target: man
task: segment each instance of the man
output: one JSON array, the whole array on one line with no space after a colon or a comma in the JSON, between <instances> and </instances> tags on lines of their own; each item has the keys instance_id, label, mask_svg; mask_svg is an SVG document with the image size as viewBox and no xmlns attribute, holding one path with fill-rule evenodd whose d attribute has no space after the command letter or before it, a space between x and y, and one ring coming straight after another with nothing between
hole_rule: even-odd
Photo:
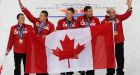
<instances>
[{"instance_id":1,"label":"man","mask_svg":"<svg viewBox=\"0 0 140 75\"><path fill-rule=\"evenodd\" d=\"M75 11L74 8L68 8L66 13L66 17L62 19L59 20L58 23L56 30L60 30L71 29L78 28L80 26L76 25L76 20L74 19L74 15Z\"/></svg>"},{"instance_id":2,"label":"man","mask_svg":"<svg viewBox=\"0 0 140 75\"><path fill-rule=\"evenodd\" d=\"M49 21L48 20L48 12L44 10L42 11L41 12L39 18L35 18L26 8L22 5L21 0L17 0L19 1L19 4L23 12L29 20L33 23L34 27L34 30L36 34L37 34L41 41L44 45L45 47L45 36L49 34L54 31L54 25ZM47 73L47 64L46 66L44 65L48 62L44 61L43 63L39 63L43 65L38 66L43 68L41 68L42 70L38 72L40 73L36 75L48 75L48 74L44 72L45 68ZM43 58L47 59L46 54L46 52L44 51L43 52L41 55L44 57L39 59L38 58L38 62L41 60L43 60ZM46 50L44 49L40 49L42 50Z\"/></svg>"},{"instance_id":3,"label":"man","mask_svg":"<svg viewBox=\"0 0 140 75\"><path fill-rule=\"evenodd\" d=\"M80 27L78 25L77 27L76 20L74 18L75 11L74 8L68 8L66 13L66 17L62 19L59 20L58 23L56 30L60 30L73 29ZM61 73L61 75L73 75L73 72L67 72L65 73Z\"/></svg>"},{"instance_id":4,"label":"man","mask_svg":"<svg viewBox=\"0 0 140 75\"><path fill-rule=\"evenodd\" d=\"M132 6L132 0L127 0L127 2L128 10L126 11L127 12L121 15L116 14L116 13L115 9L111 8L108 8L107 11L107 16L106 14L105 18L102 22L102 23L107 22L112 22L112 23L114 26L114 30L115 44L115 54L116 52L115 56L116 54L117 68L117 75L124 75L124 70L123 72L124 66L124 38L123 29L122 22L128 18L131 14L132 13L132 9L131 4ZM107 71L107 75L114 75L115 73L115 69L113 68L108 68Z\"/></svg>"},{"instance_id":5,"label":"man","mask_svg":"<svg viewBox=\"0 0 140 75\"><path fill-rule=\"evenodd\" d=\"M21 75L21 62L23 59L24 68L25 70L26 60L26 52L28 43L27 39L28 41L29 36L28 36L31 31L32 31L32 26L30 25L28 25L24 23L25 19L24 15L21 13L20 12L17 16L18 23L15 25L11 27L11 29L8 43L6 55L7 56L12 48L13 47L14 47L13 51L14 49L14 56L15 66L14 75ZM26 75L30 75L28 74L23 74Z\"/></svg>"},{"instance_id":6,"label":"man","mask_svg":"<svg viewBox=\"0 0 140 75\"><path fill-rule=\"evenodd\" d=\"M96 25L100 24L100 23L99 19L94 16L93 15L93 11L91 6L86 6L84 9L84 15L79 17L78 16L77 23L78 25L83 28L92 26L96 26Z\"/></svg>"},{"instance_id":7,"label":"man","mask_svg":"<svg viewBox=\"0 0 140 75\"><path fill-rule=\"evenodd\" d=\"M84 9L84 15L79 17L78 16L77 22L78 26L80 26L82 28L93 26L95 26L99 24L100 24L100 23L99 19L94 16L93 15L93 11L91 6L86 6ZM88 70L86 73L86 75L94 75L94 70ZM83 71L78 72L82 74L80 75L85 75L85 72Z\"/></svg>"}]
</instances>

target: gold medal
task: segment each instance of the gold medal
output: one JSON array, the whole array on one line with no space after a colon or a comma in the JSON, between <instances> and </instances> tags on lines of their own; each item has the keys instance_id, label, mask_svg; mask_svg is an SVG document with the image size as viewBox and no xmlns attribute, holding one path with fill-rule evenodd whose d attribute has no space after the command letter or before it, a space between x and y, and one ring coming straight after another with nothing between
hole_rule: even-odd
<instances>
[{"instance_id":1,"label":"gold medal","mask_svg":"<svg viewBox=\"0 0 140 75\"><path fill-rule=\"evenodd\" d=\"M22 44L23 42L23 40L21 38L19 41L19 44Z\"/></svg>"}]
</instances>

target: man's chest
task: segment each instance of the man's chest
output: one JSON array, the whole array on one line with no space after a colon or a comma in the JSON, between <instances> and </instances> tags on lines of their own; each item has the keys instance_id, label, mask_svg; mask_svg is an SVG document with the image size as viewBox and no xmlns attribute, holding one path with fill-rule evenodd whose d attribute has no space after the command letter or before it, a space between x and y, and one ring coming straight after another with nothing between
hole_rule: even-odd
<instances>
[{"instance_id":1,"label":"man's chest","mask_svg":"<svg viewBox=\"0 0 140 75\"><path fill-rule=\"evenodd\" d=\"M96 26L97 25L97 21L93 19L88 20L82 19L80 21L80 25L83 26Z\"/></svg>"}]
</instances>

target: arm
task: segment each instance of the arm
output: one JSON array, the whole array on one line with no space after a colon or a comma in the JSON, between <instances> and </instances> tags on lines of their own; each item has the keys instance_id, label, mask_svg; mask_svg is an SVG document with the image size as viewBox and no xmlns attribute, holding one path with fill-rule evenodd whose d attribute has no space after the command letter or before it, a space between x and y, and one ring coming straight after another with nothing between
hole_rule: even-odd
<instances>
[{"instance_id":1,"label":"arm","mask_svg":"<svg viewBox=\"0 0 140 75\"><path fill-rule=\"evenodd\" d=\"M99 25L100 23L99 19L97 17L97 23L95 24Z\"/></svg>"},{"instance_id":2,"label":"arm","mask_svg":"<svg viewBox=\"0 0 140 75\"><path fill-rule=\"evenodd\" d=\"M119 15L122 20L125 20L131 16L132 12L132 0L127 0L127 3L126 3L128 7L128 9L124 14L120 15Z\"/></svg>"},{"instance_id":3,"label":"arm","mask_svg":"<svg viewBox=\"0 0 140 75\"><path fill-rule=\"evenodd\" d=\"M80 19L80 17L78 17L76 21L76 23L77 27L81 28Z\"/></svg>"},{"instance_id":4,"label":"arm","mask_svg":"<svg viewBox=\"0 0 140 75\"><path fill-rule=\"evenodd\" d=\"M22 11L26 16L32 23L35 23L37 19L31 14L29 10L24 7L21 1L22 0L18 0L19 2L20 7Z\"/></svg>"},{"instance_id":5,"label":"arm","mask_svg":"<svg viewBox=\"0 0 140 75\"><path fill-rule=\"evenodd\" d=\"M105 23L105 19L104 18L101 22L102 23L100 24Z\"/></svg>"},{"instance_id":6,"label":"arm","mask_svg":"<svg viewBox=\"0 0 140 75\"><path fill-rule=\"evenodd\" d=\"M119 15L122 20L125 20L131 16L132 12L132 10L128 9L124 14L120 15Z\"/></svg>"},{"instance_id":7,"label":"arm","mask_svg":"<svg viewBox=\"0 0 140 75\"><path fill-rule=\"evenodd\" d=\"M56 30L61 30L62 28L60 19L57 24Z\"/></svg>"},{"instance_id":8,"label":"arm","mask_svg":"<svg viewBox=\"0 0 140 75\"><path fill-rule=\"evenodd\" d=\"M53 24L52 25L50 29L50 33L51 33L56 30L55 29L55 28Z\"/></svg>"},{"instance_id":9,"label":"arm","mask_svg":"<svg viewBox=\"0 0 140 75\"><path fill-rule=\"evenodd\" d=\"M14 33L11 27L9 38L7 48L8 53L10 50L11 50L14 43Z\"/></svg>"}]
</instances>

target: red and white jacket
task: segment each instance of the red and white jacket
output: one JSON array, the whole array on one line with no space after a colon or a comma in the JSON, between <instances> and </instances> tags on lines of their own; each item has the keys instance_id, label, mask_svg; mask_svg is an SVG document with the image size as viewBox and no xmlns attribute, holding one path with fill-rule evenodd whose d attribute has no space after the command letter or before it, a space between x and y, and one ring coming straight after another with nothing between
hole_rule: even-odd
<instances>
[{"instance_id":1,"label":"red and white jacket","mask_svg":"<svg viewBox=\"0 0 140 75\"><path fill-rule=\"evenodd\" d=\"M132 13L132 10L127 10L124 14L120 15L117 14L116 17L117 25L116 26L116 30L118 33L119 34L115 36L115 43L118 44L124 42L125 38L124 40L124 36L123 29L122 22L128 18L129 18ZM112 22L109 20L109 16L106 15L104 21L103 19L102 23L107 22Z\"/></svg>"},{"instance_id":2,"label":"red and white jacket","mask_svg":"<svg viewBox=\"0 0 140 75\"><path fill-rule=\"evenodd\" d=\"M34 30L37 35L38 33L38 31L39 21L40 23L39 18L35 18L24 6L22 9L23 12L29 20L30 21L32 22L34 26ZM46 26L44 26L40 33L39 37L42 38L42 36L47 35L54 31L55 30L54 26L51 22L47 20L46 22ZM41 39L44 41L45 44L45 38Z\"/></svg>"},{"instance_id":3,"label":"red and white jacket","mask_svg":"<svg viewBox=\"0 0 140 75\"><path fill-rule=\"evenodd\" d=\"M79 16L77 19L77 22L78 26L82 27L82 28L86 27L86 25L85 21L87 18L84 14L83 16ZM90 21L90 26L95 26L99 24L100 24L100 22L98 18L94 16L92 16L91 18L90 16L89 23Z\"/></svg>"},{"instance_id":4,"label":"red and white jacket","mask_svg":"<svg viewBox=\"0 0 140 75\"><path fill-rule=\"evenodd\" d=\"M26 53L26 51L28 47L27 48L28 44L28 39L30 34L33 30L31 25L24 24L23 27L24 25L24 30L22 39L23 41L22 45L21 43L20 45L19 42L20 38L18 34L17 25L15 25L11 27L9 39L7 47L7 51L10 51L12 48L13 46L14 53Z\"/></svg>"},{"instance_id":5,"label":"red and white jacket","mask_svg":"<svg viewBox=\"0 0 140 75\"><path fill-rule=\"evenodd\" d=\"M59 20L57 25L56 30L61 30L70 29L68 27L68 23L66 19L67 18L64 18ZM71 23L71 29L79 28L79 27L76 23L76 21L73 17L71 21L72 25Z\"/></svg>"}]
</instances>

